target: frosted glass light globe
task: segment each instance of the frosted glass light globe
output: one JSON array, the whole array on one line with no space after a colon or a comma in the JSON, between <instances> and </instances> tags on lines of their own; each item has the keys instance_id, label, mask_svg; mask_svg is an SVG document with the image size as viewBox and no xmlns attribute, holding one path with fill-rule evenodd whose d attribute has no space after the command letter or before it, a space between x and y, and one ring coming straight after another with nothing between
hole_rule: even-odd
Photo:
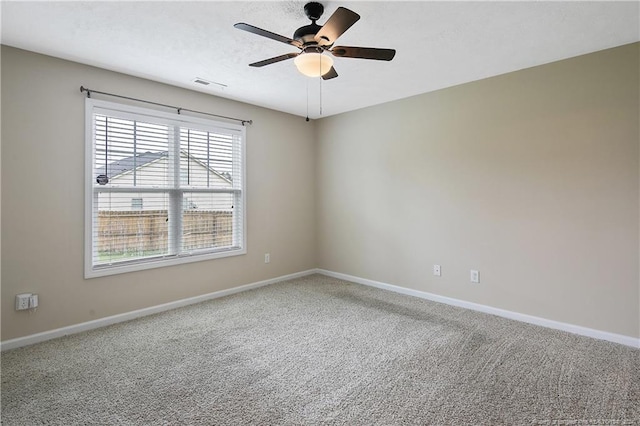
<instances>
[{"instance_id":1,"label":"frosted glass light globe","mask_svg":"<svg viewBox=\"0 0 640 426\"><path fill-rule=\"evenodd\" d=\"M293 60L298 70L303 74L310 77L319 77L329 72L333 65L333 61L331 57L318 53L302 53Z\"/></svg>"}]
</instances>

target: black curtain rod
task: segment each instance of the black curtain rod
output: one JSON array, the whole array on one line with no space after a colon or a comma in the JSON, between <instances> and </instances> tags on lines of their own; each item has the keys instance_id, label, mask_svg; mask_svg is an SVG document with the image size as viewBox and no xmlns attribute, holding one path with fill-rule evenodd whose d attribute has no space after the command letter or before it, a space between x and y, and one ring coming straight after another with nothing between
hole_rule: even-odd
<instances>
[{"instance_id":1,"label":"black curtain rod","mask_svg":"<svg viewBox=\"0 0 640 426\"><path fill-rule=\"evenodd\" d=\"M129 97L95 90L87 88L81 85L80 89L81 93L83 92L87 92L87 97L90 98L92 93L93 93L120 98L164 107L176 109L178 114L184 111L211 116L219 118L241 122L243 126L247 124L251 124L254 122L251 120L247 120L224 116L200 111L183 108L165 104Z\"/></svg>"}]
</instances>

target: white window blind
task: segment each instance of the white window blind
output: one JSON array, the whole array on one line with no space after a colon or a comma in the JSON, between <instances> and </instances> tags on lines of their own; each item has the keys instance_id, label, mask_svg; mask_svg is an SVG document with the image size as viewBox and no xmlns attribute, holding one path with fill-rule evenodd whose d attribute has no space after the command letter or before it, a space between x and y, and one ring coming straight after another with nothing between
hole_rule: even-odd
<instances>
[{"instance_id":1,"label":"white window blind","mask_svg":"<svg viewBox=\"0 0 640 426\"><path fill-rule=\"evenodd\" d=\"M87 99L87 159L86 246L85 277L93 277L245 253L244 176L244 127L236 125L95 100Z\"/></svg>"}]
</instances>

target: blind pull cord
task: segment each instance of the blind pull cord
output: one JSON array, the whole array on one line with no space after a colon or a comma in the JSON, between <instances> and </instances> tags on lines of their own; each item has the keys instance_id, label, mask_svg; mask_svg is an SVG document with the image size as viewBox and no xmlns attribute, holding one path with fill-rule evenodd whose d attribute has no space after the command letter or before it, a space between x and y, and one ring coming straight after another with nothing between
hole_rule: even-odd
<instances>
[{"instance_id":1,"label":"blind pull cord","mask_svg":"<svg viewBox=\"0 0 640 426\"><path fill-rule=\"evenodd\" d=\"M96 176L96 182L100 185L105 185L109 182L108 171L108 149L109 127L108 117L105 117L105 170L103 174Z\"/></svg>"}]
</instances>

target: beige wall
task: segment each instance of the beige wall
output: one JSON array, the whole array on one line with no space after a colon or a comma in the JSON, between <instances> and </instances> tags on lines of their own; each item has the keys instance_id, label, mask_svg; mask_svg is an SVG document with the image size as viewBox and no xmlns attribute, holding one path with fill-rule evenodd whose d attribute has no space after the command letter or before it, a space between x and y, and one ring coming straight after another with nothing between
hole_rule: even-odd
<instances>
[{"instance_id":1,"label":"beige wall","mask_svg":"<svg viewBox=\"0 0 640 426\"><path fill-rule=\"evenodd\" d=\"M640 336L639 289L639 43L629 45L479 81L320 120L317 124L317 171L318 263L321 268L572 324L634 337ZM469 283L470 268L480 270L480 284ZM442 278L432 276L432 264L442 265Z\"/></svg>"},{"instance_id":2,"label":"beige wall","mask_svg":"<svg viewBox=\"0 0 640 426\"><path fill-rule=\"evenodd\" d=\"M315 267L315 177L313 123L307 123L301 118L253 106L3 46L2 51L2 165L2 310L1 340L5 340L160 304L305 270ZM84 145L84 97L79 91L80 84L92 88L189 108L255 120L247 129L247 191L248 251L246 255L87 280L83 279ZM34 292L40 295L40 306L36 313L16 312L13 308L15 293ZM271 264L264 264L264 252L271 253Z\"/></svg>"},{"instance_id":3,"label":"beige wall","mask_svg":"<svg viewBox=\"0 0 640 426\"><path fill-rule=\"evenodd\" d=\"M318 267L433 293L610 332L640 337L640 252L639 45L629 45L312 122L285 114L2 46L2 153L1 280L2 341L14 338L304 270ZM79 85L254 120L247 132L248 255L88 280L83 280L84 102ZM40 293L41 306L35 314L13 310L14 295L24 291ZM469 284L469 269L480 270L481 284ZM442 265L443 277L434 278L430 269L435 263ZM263 253L271 252L271 264L263 264Z\"/></svg>"}]
</instances>

